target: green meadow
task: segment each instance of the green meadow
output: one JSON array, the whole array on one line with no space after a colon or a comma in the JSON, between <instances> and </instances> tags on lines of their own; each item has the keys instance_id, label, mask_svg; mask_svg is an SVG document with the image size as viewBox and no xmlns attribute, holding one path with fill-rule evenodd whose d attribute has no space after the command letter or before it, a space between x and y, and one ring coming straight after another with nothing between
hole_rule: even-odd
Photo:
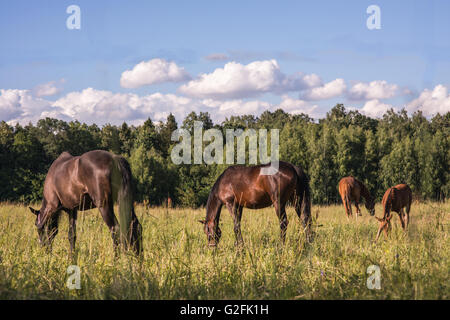
<instances>
[{"instance_id":1,"label":"green meadow","mask_svg":"<svg viewBox=\"0 0 450 320\"><path fill-rule=\"evenodd\" d=\"M347 220L342 206L312 206L315 237L311 244L307 244L300 222L292 208L288 208L289 225L285 245L280 243L278 221L273 208L258 210L244 209L242 224L244 245L241 249L235 248L232 219L224 208L221 219L222 238L217 249L208 249L202 225L196 221L205 217L205 209L176 209L135 207L143 228L144 253L140 259L126 252L115 258L110 234L97 209L79 213L77 229L77 250L75 255L69 257L68 222L66 213L61 216L60 228L51 253L47 253L39 244L33 216L24 205L0 204L0 299L450 299L450 255L449 222L450 203L413 203L411 211L411 223L407 233L402 232L396 212L393 217L392 231L387 239L382 235L378 243L374 243L378 222L362 208L363 216ZM371 265L378 265L381 271L381 289L367 289L367 268ZM80 269L81 289L70 290L67 285L68 276L67 267L76 264ZM381 217L381 204L376 205L376 215Z\"/></svg>"}]
</instances>

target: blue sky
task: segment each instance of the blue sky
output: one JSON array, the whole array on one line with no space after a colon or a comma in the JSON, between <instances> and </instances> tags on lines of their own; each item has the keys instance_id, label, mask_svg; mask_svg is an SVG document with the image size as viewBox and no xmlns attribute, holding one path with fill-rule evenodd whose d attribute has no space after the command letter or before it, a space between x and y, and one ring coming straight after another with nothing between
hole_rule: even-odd
<instances>
[{"instance_id":1,"label":"blue sky","mask_svg":"<svg viewBox=\"0 0 450 320\"><path fill-rule=\"evenodd\" d=\"M308 111L318 118L340 101L352 108L362 109L373 117L388 107L400 108L405 106L412 112L423 106L430 115L436 112L449 111L450 65L450 1L440 1L214 1L19 1L0 2L0 35L1 39L0 62L0 120L21 122L32 121L47 115L84 121L120 123L124 120L140 123L147 114L156 120L165 116L167 109L180 117L189 111L208 110L217 121L246 109L258 113L289 99L293 112ZM298 74L316 74L322 80L309 88L279 89L246 89L238 94L215 95L220 88L217 77L211 77L200 84L199 74L210 74L233 61L244 69L254 61L276 61L275 77ZM121 75L139 64L154 59L174 64L188 75L183 81L155 81L151 84L128 88L121 85ZM128 106L121 119L119 103L113 101L119 94L126 95L121 102L127 104L134 96L175 95L173 104L183 104L184 111L176 107L172 110L166 96L163 102L153 101L141 109L135 105ZM335 94L325 94L322 100L307 92L337 79L343 79L346 87ZM349 99L348 93L356 83L369 84L376 80L370 90L390 90L396 93L366 94L359 99ZM66 8L74 3L81 8L81 30L66 29ZM368 30L366 8L374 3L381 8L381 30ZM56 94L38 94L38 87L46 84L57 87ZM90 98L101 91L100 98L105 104L98 114L95 109L98 101ZM238 104L254 101L254 108L240 108ZM180 90L180 86L194 80L190 89ZM219 61L206 58L213 54L223 56ZM215 87L206 93L198 88L211 85ZM236 79L245 89L255 84L247 85L243 79ZM76 100L93 100L91 106ZM92 89L89 93L74 95L70 93L81 93L88 88ZM112 114L106 114L110 102ZM216 101L204 103L203 98ZM229 81L236 80L233 72ZM259 72L253 66L250 72ZM183 98L190 100L182 103Z\"/></svg>"}]
</instances>

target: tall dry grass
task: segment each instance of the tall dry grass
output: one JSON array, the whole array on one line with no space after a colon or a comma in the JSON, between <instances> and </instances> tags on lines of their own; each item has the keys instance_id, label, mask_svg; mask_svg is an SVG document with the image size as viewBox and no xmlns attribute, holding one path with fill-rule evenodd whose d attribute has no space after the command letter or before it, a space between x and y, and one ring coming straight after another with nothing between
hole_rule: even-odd
<instances>
[{"instance_id":1,"label":"tall dry grass","mask_svg":"<svg viewBox=\"0 0 450 320\"><path fill-rule=\"evenodd\" d=\"M450 299L449 272L450 268L449 223L450 202L444 203L414 203L411 212L411 226L406 234L401 230L397 217L393 217L393 228L389 239L380 238L378 243L373 242L377 229L377 221L363 209L363 216L347 222L342 206L312 207L316 235L313 244L306 244L300 223L292 208L288 209L289 224L285 246L280 243L278 221L272 208L257 211L244 209L242 225L242 232L245 244L241 251L234 247L234 235L231 218L225 210L222 214L221 225L223 235L219 247L215 250L207 248L202 226L196 220L204 218L205 210L155 208L148 210L141 206L136 209L143 227L144 254L141 260L124 253L115 259L110 235L97 210L79 213L77 232L77 256L72 258L68 256L67 218L63 213L58 234L51 254L46 253L39 245L32 215L25 206L6 204L0 205L0 299ZM81 271L81 290L69 290L66 285L68 265L77 264ZM381 290L369 290L366 285L369 265L378 265L381 269ZM377 216L381 215L381 206L377 205Z\"/></svg>"}]
</instances>

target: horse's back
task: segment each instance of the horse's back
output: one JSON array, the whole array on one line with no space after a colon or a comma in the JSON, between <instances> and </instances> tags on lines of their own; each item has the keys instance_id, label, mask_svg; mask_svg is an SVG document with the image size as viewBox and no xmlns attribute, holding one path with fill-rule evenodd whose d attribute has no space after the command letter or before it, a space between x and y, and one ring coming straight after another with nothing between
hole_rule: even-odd
<instances>
[{"instance_id":1,"label":"horse's back","mask_svg":"<svg viewBox=\"0 0 450 320\"><path fill-rule=\"evenodd\" d=\"M338 186L339 188L339 192L342 198L346 198L346 197L350 199L354 198L354 194L356 191L359 195L359 184L358 180L351 176L350 176L342 178L339 182Z\"/></svg>"},{"instance_id":2,"label":"horse's back","mask_svg":"<svg viewBox=\"0 0 450 320\"><path fill-rule=\"evenodd\" d=\"M272 175L267 175L261 174L261 169L270 167L270 164L253 166L249 167L243 166L232 166L227 168L218 179L217 185L213 192L217 192L218 197L224 202L237 202L246 207L251 208L263 208L272 204L273 197L278 185L280 184L280 189L284 189L290 186L295 186L297 175L293 165L280 161L279 164L278 172Z\"/></svg>"},{"instance_id":3,"label":"horse's back","mask_svg":"<svg viewBox=\"0 0 450 320\"><path fill-rule=\"evenodd\" d=\"M111 165L114 155L106 151L100 150L93 150L78 156L73 156L66 152L62 153L54 162L48 172L44 186L44 197L55 199L55 195L59 202L66 208L73 208L80 204L82 197L88 195L87 202L102 198L102 194L111 192L110 183ZM102 190L99 189L102 185Z\"/></svg>"},{"instance_id":4,"label":"horse's back","mask_svg":"<svg viewBox=\"0 0 450 320\"><path fill-rule=\"evenodd\" d=\"M390 200L391 206L393 211L398 212L404 207L409 207L411 203L412 199L412 192L410 188L407 184L399 184L395 186L387 189L382 199L382 204L384 208Z\"/></svg>"},{"instance_id":5,"label":"horse's back","mask_svg":"<svg viewBox=\"0 0 450 320\"><path fill-rule=\"evenodd\" d=\"M412 200L412 191L410 187L406 184L399 184L393 187L396 190L396 194L398 194L399 199L401 202L402 207L404 207L411 204Z\"/></svg>"},{"instance_id":6,"label":"horse's back","mask_svg":"<svg viewBox=\"0 0 450 320\"><path fill-rule=\"evenodd\" d=\"M45 193L47 189L47 192L52 192L54 187L55 187L55 181L57 181L61 175L62 171L67 167L67 164L73 161L75 157L71 155L71 154L67 152L63 152L58 158L54 160L49 169L44 183L44 193Z\"/></svg>"},{"instance_id":7,"label":"horse's back","mask_svg":"<svg viewBox=\"0 0 450 320\"><path fill-rule=\"evenodd\" d=\"M98 168L109 168L111 165L112 160L113 162L114 157L119 157L107 151L101 150L94 150L85 153L80 156L81 163L85 163L82 165L90 165L94 166Z\"/></svg>"}]
</instances>

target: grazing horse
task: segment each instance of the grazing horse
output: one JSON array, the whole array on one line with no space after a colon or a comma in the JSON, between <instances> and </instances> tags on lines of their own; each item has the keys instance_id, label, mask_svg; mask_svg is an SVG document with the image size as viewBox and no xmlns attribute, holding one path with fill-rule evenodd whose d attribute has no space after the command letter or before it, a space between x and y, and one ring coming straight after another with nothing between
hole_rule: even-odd
<instances>
[{"instance_id":1,"label":"grazing horse","mask_svg":"<svg viewBox=\"0 0 450 320\"><path fill-rule=\"evenodd\" d=\"M388 189L385 193L382 200L383 212L383 218L375 217L380 223L375 242L377 241L380 235L382 230L387 238L388 234L391 227L390 221L392 217L391 211L397 212L403 229L405 231L409 224L409 215L412 199L412 192L410 188L407 184L400 184L395 186Z\"/></svg>"},{"instance_id":2,"label":"grazing horse","mask_svg":"<svg viewBox=\"0 0 450 320\"><path fill-rule=\"evenodd\" d=\"M375 214L375 207L374 199L366 187L362 182L351 176L342 178L339 182L339 191L346 213L348 219L352 214L351 202L354 201L356 208L356 219L359 214L361 217L361 212L359 206L359 202L361 197L365 197L365 206L371 216Z\"/></svg>"},{"instance_id":3,"label":"grazing horse","mask_svg":"<svg viewBox=\"0 0 450 320\"><path fill-rule=\"evenodd\" d=\"M311 227L311 205L308 179L302 169L289 163L280 161L278 171L271 175L265 175L260 171L270 169L271 164L251 166L247 167L238 165L227 168L219 177L213 186L208 198L206 208L206 219L199 222L203 223L209 246L214 247L218 244L221 234L219 223L221 209L224 204L229 211L234 221L234 231L237 245L243 243L240 226L243 208L260 209L273 205L279 220L281 231L281 240L285 241L286 232L288 221L285 209L287 201L293 202L297 214L302 220L308 241L310 241ZM303 212L300 211L303 206Z\"/></svg>"},{"instance_id":4,"label":"grazing horse","mask_svg":"<svg viewBox=\"0 0 450 320\"><path fill-rule=\"evenodd\" d=\"M80 156L73 156L64 151L52 164L45 179L42 205L40 210L30 209L36 216L36 225L41 245L50 249L58 230L59 217L62 210L69 214L69 231L70 253L74 250L76 238L76 228L77 210L82 211L97 207L100 212L112 235L115 251L120 240L126 249L130 246L139 254L142 250L141 238L142 228L134 212L131 173L128 162L122 157L102 150L96 150L85 153ZM119 224L114 214L113 207L114 201L118 201L119 209Z\"/></svg>"}]
</instances>

